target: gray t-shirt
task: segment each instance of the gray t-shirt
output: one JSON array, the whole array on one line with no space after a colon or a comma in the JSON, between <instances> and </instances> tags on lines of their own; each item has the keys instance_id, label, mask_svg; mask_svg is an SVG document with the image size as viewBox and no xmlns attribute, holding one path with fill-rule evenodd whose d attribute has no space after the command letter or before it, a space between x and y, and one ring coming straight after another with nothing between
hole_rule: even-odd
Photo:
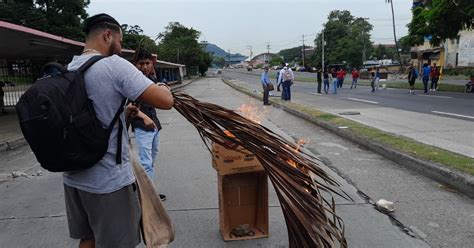
<instances>
[{"instance_id":1,"label":"gray t-shirt","mask_svg":"<svg viewBox=\"0 0 474 248\"><path fill-rule=\"evenodd\" d=\"M145 76L129 62L116 55L108 57L104 58L93 65L86 71L84 77L87 93L92 102L98 118L101 121L104 128L109 126L123 99L127 98L135 101L153 82ZM67 185L88 192L98 194L104 194L113 192L122 188L134 182L135 178L132 169L129 157L128 132L124 129L122 137L122 164L116 164L117 137L118 133L118 123L116 123L110 136L108 151L100 161L90 168L75 172L67 172L63 174L64 182ZM87 55L75 56L68 66L69 70L77 69L91 57L99 54L85 54ZM125 125L124 116L122 113L120 120Z\"/></svg>"}]
</instances>

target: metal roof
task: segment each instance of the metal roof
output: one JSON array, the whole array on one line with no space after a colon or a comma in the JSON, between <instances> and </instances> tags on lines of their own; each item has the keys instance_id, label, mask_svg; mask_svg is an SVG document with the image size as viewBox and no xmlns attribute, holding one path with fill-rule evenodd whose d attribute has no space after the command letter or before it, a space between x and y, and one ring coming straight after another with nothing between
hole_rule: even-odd
<instances>
[{"instance_id":1,"label":"metal roof","mask_svg":"<svg viewBox=\"0 0 474 248\"><path fill-rule=\"evenodd\" d=\"M18 25L2 21L0 21L0 58L5 59L10 59L55 60L70 60L75 55L81 54L85 44L83 43L41 31ZM122 56L128 59L133 59L134 50L122 49Z\"/></svg>"}]
</instances>

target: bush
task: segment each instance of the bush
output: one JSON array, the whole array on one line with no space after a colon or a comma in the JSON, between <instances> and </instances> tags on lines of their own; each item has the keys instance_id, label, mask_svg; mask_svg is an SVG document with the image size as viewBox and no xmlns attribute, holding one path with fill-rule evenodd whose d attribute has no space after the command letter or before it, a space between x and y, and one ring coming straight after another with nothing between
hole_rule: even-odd
<instances>
[{"instance_id":1,"label":"bush","mask_svg":"<svg viewBox=\"0 0 474 248\"><path fill-rule=\"evenodd\" d=\"M459 75L469 77L472 75L474 75L474 68L470 67L467 67L463 68L455 68L443 69L443 74L446 75L458 76Z\"/></svg>"}]
</instances>

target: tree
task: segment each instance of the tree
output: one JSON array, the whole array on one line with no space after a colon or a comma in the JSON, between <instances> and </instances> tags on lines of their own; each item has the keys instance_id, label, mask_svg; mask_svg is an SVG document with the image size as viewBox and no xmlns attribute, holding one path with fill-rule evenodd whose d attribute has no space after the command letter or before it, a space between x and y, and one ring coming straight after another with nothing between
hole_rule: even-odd
<instances>
[{"instance_id":1,"label":"tree","mask_svg":"<svg viewBox=\"0 0 474 248\"><path fill-rule=\"evenodd\" d=\"M328 20L324 25L324 39L326 44L325 47L325 65L345 62L350 65L358 67L362 65L364 51L368 54L370 54L372 49L372 45L370 41L370 32L372 29L372 25L363 18L359 18L352 16L350 12L346 10L334 10L328 15ZM314 41L316 48L315 52L310 59L310 65L320 67L321 65L322 53L321 49L322 45L322 33L319 33Z\"/></svg>"},{"instance_id":2,"label":"tree","mask_svg":"<svg viewBox=\"0 0 474 248\"><path fill-rule=\"evenodd\" d=\"M201 74L205 73L212 62L212 55L204 51L204 47L198 42L200 32L192 28L188 28L177 22L170 22L163 32L157 36L161 40L158 46L158 57L164 60L177 63L184 64L189 68L192 68L197 66Z\"/></svg>"},{"instance_id":3,"label":"tree","mask_svg":"<svg viewBox=\"0 0 474 248\"><path fill-rule=\"evenodd\" d=\"M282 56L284 61L287 62L295 62L300 61L302 56L301 53L302 46L297 46L299 47L295 47L287 49L282 50L277 54L281 56Z\"/></svg>"},{"instance_id":4,"label":"tree","mask_svg":"<svg viewBox=\"0 0 474 248\"><path fill-rule=\"evenodd\" d=\"M428 37L432 45L438 45L447 39L453 39L457 38L460 31L466 29L470 29L474 28L474 5L471 0L433 0L416 6L412 9L413 15L412 21L408 24L409 30L409 43L412 45L419 45L424 43L426 37Z\"/></svg>"},{"instance_id":5,"label":"tree","mask_svg":"<svg viewBox=\"0 0 474 248\"><path fill-rule=\"evenodd\" d=\"M380 44L374 48L372 54L371 58L372 57L376 59L395 59L395 51L392 49L387 49L387 47L381 44Z\"/></svg>"},{"instance_id":6,"label":"tree","mask_svg":"<svg viewBox=\"0 0 474 248\"><path fill-rule=\"evenodd\" d=\"M208 69L211 65L213 60L213 56L211 53L205 52L203 51L200 55L200 59L198 67L198 70L201 75L201 76L205 76L206 73Z\"/></svg>"},{"instance_id":7,"label":"tree","mask_svg":"<svg viewBox=\"0 0 474 248\"><path fill-rule=\"evenodd\" d=\"M154 40L153 41L150 37L143 34L143 31L140 26L136 25L132 25L124 24L121 26L123 33L123 40L122 47L126 49L130 49L134 50L138 48L139 47L147 50L152 53L157 53L158 51L158 47Z\"/></svg>"},{"instance_id":8,"label":"tree","mask_svg":"<svg viewBox=\"0 0 474 248\"><path fill-rule=\"evenodd\" d=\"M0 19L17 24L36 29L71 39L82 41L84 40L84 34L82 30L83 21L88 17L88 15L85 9L91 1L87 0L11 0L0 2Z\"/></svg>"},{"instance_id":9,"label":"tree","mask_svg":"<svg viewBox=\"0 0 474 248\"><path fill-rule=\"evenodd\" d=\"M276 56L272 56L272 57L269 62L269 63L271 66L275 66L282 65L282 64L284 61L282 57L278 55L274 55Z\"/></svg>"},{"instance_id":10,"label":"tree","mask_svg":"<svg viewBox=\"0 0 474 248\"><path fill-rule=\"evenodd\" d=\"M213 64L216 66L221 68L225 66L225 58L223 57L214 56L212 63Z\"/></svg>"}]
</instances>

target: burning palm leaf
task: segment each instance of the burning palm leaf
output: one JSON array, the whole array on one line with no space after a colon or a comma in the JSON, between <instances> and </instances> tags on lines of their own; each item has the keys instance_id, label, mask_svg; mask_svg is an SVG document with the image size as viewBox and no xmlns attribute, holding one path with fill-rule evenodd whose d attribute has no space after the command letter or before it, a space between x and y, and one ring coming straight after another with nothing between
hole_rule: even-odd
<instances>
[{"instance_id":1,"label":"burning palm leaf","mask_svg":"<svg viewBox=\"0 0 474 248\"><path fill-rule=\"evenodd\" d=\"M344 227L342 219L336 215L334 199L329 195L329 200L322 196L321 192L334 193L346 199L351 198L339 188L339 183L324 171L315 161L320 161L316 158L299 150L300 145L287 142L284 138L261 125L250 120L233 111L214 104L199 101L190 96L183 93L173 93L175 101L174 108L196 127L199 133L209 150L210 141L217 143L227 148L232 149L228 144L238 144L256 155L262 164L274 186L281 204L288 230L290 247L295 248L336 247L348 247L344 235Z\"/></svg>"}]
</instances>

